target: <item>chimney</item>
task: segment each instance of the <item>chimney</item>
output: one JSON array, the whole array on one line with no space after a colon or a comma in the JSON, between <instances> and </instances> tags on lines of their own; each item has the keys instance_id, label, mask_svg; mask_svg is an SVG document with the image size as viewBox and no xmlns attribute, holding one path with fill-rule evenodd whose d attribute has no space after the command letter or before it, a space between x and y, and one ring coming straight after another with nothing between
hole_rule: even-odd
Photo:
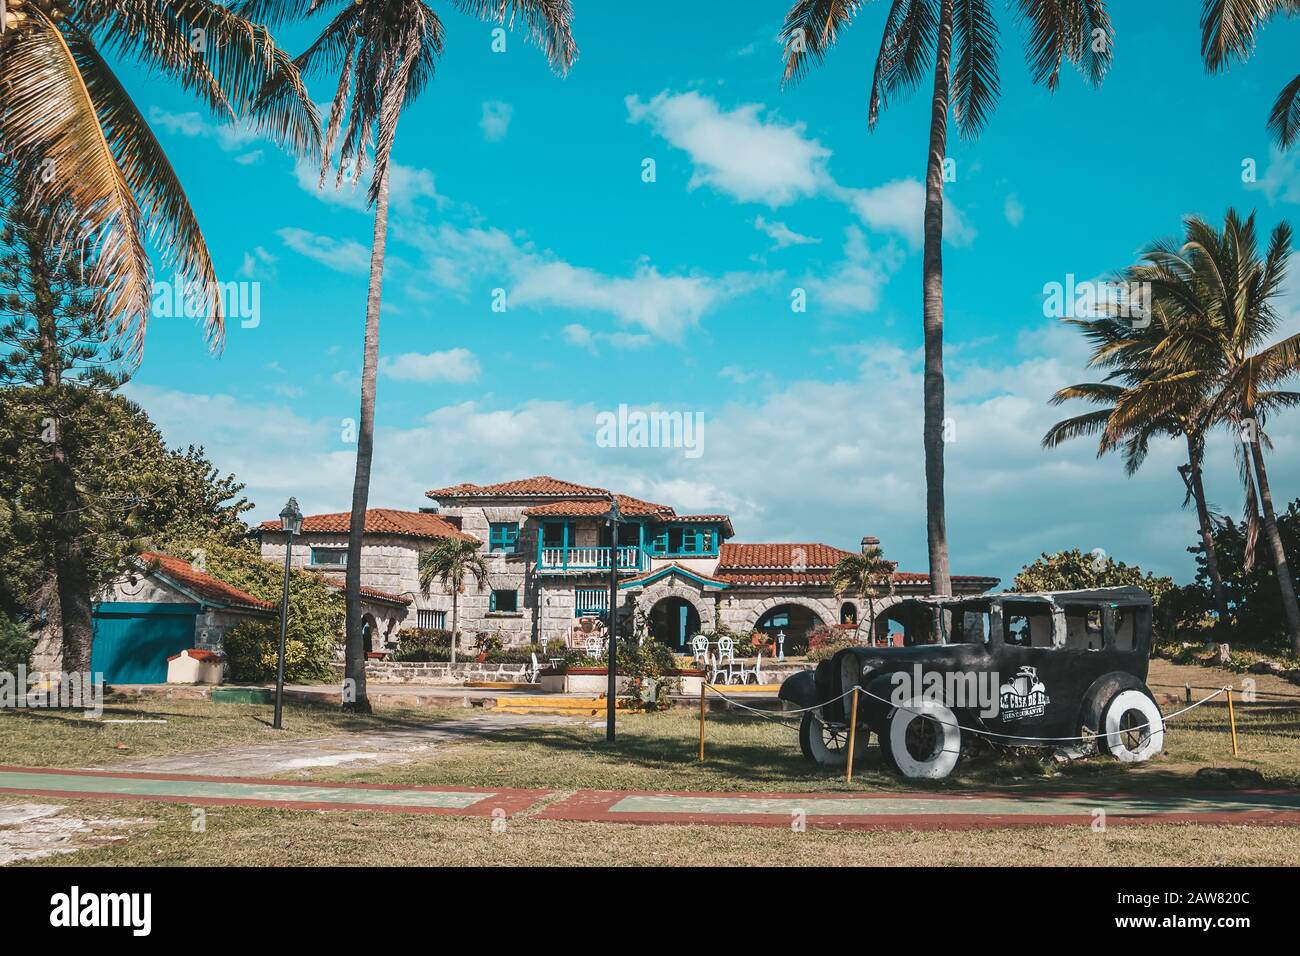
<instances>
[{"instance_id":1,"label":"chimney","mask_svg":"<svg viewBox=\"0 0 1300 956\"><path fill-rule=\"evenodd\" d=\"M879 547L880 539L875 536L864 536L861 540L861 549L863 553L867 552L869 548Z\"/></svg>"}]
</instances>

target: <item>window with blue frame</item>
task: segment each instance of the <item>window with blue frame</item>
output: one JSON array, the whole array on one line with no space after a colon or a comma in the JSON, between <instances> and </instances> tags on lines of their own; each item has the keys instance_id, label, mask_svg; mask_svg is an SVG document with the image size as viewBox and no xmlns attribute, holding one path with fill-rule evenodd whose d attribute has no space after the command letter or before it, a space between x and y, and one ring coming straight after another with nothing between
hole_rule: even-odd
<instances>
[{"instance_id":1,"label":"window with blue frame","mask_svg":"<svg viewBox=\"0 0 1300 956\"><path fill-rule=\"evenodd\" d=\"M312 547L311 552L311 565L317 567L327 567L342 568L347 566L347 548L340 548Z\"/></svg>"},{"instance_id":2,"label":"window with blue frame","mask_svg":"<svg viewBox=\"0 0 1300 956\"><path fill-rule=\"evenodd\" d=\"M490 612L501 612L512 613L518 611L518 590L503 590L495 589L491 592L489 608Z\"/></svg>"},{"instance_id":3,"label":"window with blue frame","mask_svg":"<svg viewBox=\"0 0 1300 956\"><path fill-rule=\"evenodd\" d=\"M490 524L489 543L489 551L508 554L512 554L516 551L519 532L519 527L517 523L500 523L494 522Z\"/></svg>"},{"instance_id":4,"label":"window with blue frame","mask_svg":"<svg viewBox=\"0 0 1300 956\"><path fill-rule=\"evenodd\" d=\"M660 531L651 538L649 543L651 552L657 556L712 556L717 554L717 545L718 537L715 529L707 526L671 526Z\"/></svg>"}]
</instances>

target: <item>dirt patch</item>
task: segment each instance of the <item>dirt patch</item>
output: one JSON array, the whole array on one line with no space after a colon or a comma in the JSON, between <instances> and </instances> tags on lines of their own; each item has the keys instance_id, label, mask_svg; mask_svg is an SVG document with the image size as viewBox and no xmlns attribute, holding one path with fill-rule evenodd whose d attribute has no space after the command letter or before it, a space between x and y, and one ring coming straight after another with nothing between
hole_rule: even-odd
<instances>
[{"instance_id":1,"label":"dirt patch","mask_svg":"<svg viewBox=\"0 0 1300 956\"><path fill-rule=\"evenodd\" d=\"M144 818L115 818L94 816L53 804L16 803L0 805L0 865L76 852L127 839L131 830L149 825L151 821Z\"/></svg>"}]
</instances>

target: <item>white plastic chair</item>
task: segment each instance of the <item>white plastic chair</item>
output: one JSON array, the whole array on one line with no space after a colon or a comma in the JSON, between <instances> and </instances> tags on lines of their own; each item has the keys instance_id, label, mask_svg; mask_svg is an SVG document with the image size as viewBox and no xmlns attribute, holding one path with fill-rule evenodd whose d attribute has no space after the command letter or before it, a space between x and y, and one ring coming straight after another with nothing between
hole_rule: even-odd
<instances>
[{"instance_id":1,"label":"white plastic chair","mask_svg":"<svg viewBox=\"0 0 1300 956\"><path fill-rule=\"evenodd\" d=\"M700 661L705 661L708 656L708 649L709 643L707 638L702 634L698 634L689 640L693 655L693 660Z\"/></svg>"}]
</instances>

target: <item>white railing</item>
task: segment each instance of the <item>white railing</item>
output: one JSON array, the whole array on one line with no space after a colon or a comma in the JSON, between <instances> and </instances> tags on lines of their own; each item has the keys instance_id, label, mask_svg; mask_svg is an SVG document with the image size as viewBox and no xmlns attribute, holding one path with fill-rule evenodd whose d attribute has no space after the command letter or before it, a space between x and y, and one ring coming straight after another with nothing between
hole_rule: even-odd
<instances>
[{"instance_id":1,"label":"white railing","mask_svg":"<svg viewBox=\"0 0 1300 956\"><path fill-rule=\"evenodd\" d=\"M542 547L540 555L540 566L545 569L598 570L610 568L610 547L586 547L554 548ZM617 550L617 567L621 570L639 570L645 567L643 551L637 546L620 546Z\"/></svg>"},{"instance_id":2,"label":"white railing","mask_svg":"<svg viewBox=\"0 0 1300 956\"><path fill-rule=\"evenodd\" d=\"M577 588L575 592L576 605L575 610L577 616L581 616L595 612L604 612L608 611L609 592L606 588Z\"/></svg>"}]
</instances>

